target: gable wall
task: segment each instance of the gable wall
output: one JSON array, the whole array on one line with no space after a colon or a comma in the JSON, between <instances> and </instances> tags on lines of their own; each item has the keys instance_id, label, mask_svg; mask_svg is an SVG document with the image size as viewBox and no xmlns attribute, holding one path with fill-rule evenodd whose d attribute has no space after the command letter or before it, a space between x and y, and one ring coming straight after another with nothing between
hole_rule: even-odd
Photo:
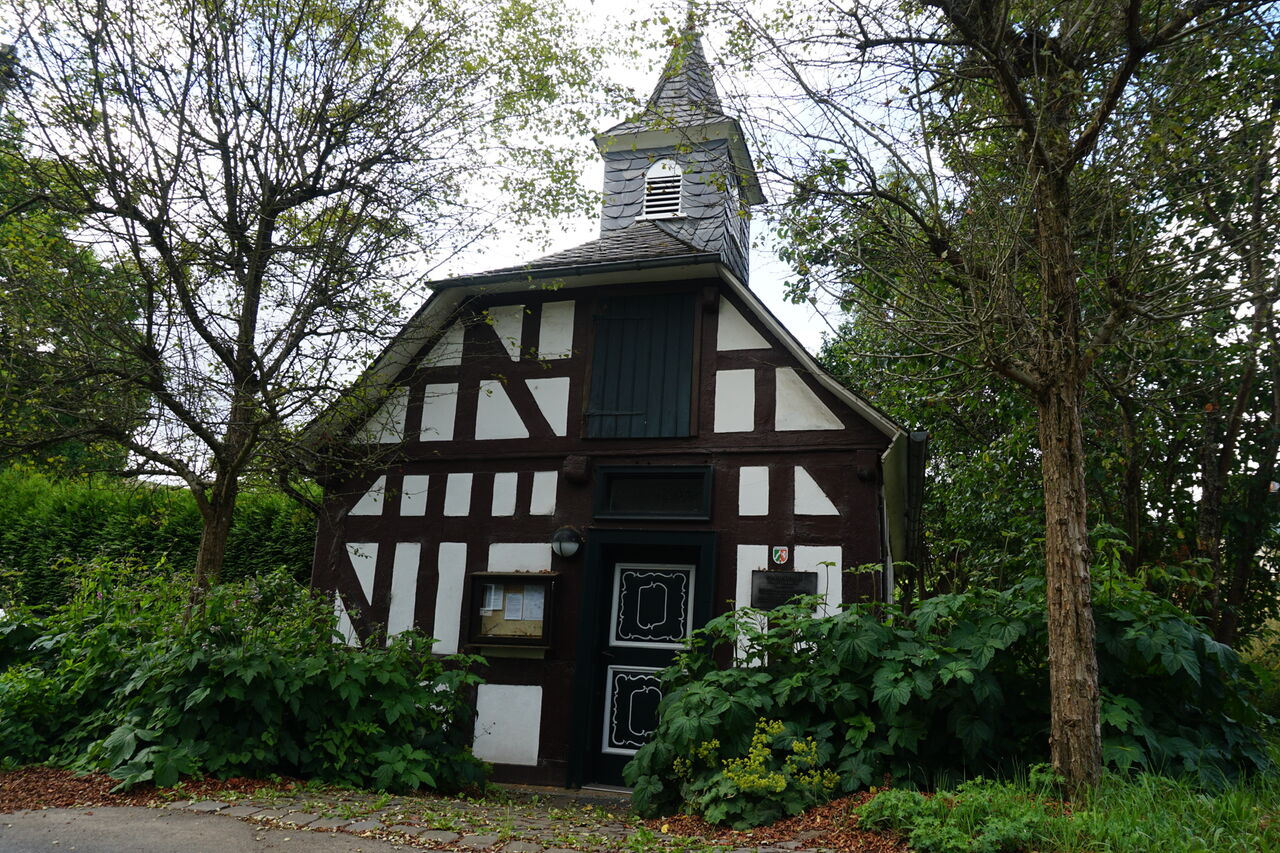
<instances>
[{"instance_id":1,"label":"gable wall","mask_svg":"<svg viewBox=\"0 0 1280 853\"><path fill-rule=\"evenodd\" d=\"M392 461L378 470L330 483L317 548L314 584L337 594L336 603L359 635L414 626L437 638L439 653L463 649L469 627L466 575L480 571L558 571L556 633L544 661L494 660L486 677L493 683L541 688L539 761L523 779L563 784L584 558L555 559L547 544L553 531L568 524L584 529L710 530L718 532L715 599L720 610L748 597L751 570L769 567L769 545L792 546L795 569L819 572L819 589L832 603L880 596L880 574L843 574L820 565L828 560L843 568L882 561L878 469L888 439L815 382L716 281L650 286L685 288L696 295L693 435L683 438L585 439L582 414L590 378L594 302L604 291L533 291L519 299L484 302L489 322L472 319L444 337L402 379L405 389L364 427L367 439L380 438ZM593 521L593 470L600 465L710 465L714 471L711 519L696 521Z\"/></svg>"}]
</instances>

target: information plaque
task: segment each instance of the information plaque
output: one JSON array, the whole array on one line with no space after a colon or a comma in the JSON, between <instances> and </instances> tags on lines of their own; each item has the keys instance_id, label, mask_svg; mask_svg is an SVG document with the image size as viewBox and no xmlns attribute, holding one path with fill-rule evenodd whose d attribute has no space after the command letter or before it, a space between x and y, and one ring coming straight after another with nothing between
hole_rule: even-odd
<instances>
[{"instance_id":1,"label":"information plaque","mask_svg":"<svg viewBox=\"0 0 1280 853\"><path fill-rule=\"evenodd\" d=\"M783 605L796 596L817 594L817 574L813 572L785 572L756 570L752 572L751 606L758 609L771 610Z\"/></svg>"}]
</instances>

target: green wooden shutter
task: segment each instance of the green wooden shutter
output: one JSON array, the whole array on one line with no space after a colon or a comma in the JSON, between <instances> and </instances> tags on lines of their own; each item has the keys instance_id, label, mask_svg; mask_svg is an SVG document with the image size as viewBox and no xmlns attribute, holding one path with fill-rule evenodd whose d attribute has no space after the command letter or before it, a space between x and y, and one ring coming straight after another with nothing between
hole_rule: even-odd
<instances>
[{"instance_id":1,"label":"green wooden shutter","mask_svg":"<svg viewBox=\"0 0 1280 853\"><path fill-rule=\"evenodd\" d=\"M591 384L587 411L586 436L592 438L676 437L689 436L693 365L694 294L658 294L602 298L594 318L595 328Z\"/></svg>"}]
</instances>

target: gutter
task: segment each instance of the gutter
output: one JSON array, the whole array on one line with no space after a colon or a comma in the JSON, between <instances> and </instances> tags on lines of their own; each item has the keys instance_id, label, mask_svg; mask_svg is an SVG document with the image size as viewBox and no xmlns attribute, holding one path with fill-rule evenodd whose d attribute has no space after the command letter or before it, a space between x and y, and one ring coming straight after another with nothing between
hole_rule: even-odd
<instances>
[{"instance_id":1,"label":"gutter","mask_svg":"<svg viewBox=\"0 0 1280 853\"><path fill-rule=\"evenodd\" d=\"M690 266L721 263L720 253L698 253L658 257L638 260L615 261L552 267L514 269L448 279L440 282L428 282L425 286L434 291L502 282L514 284L526 280L644 270L680 266Z\"/></svg>"}]
</instances>

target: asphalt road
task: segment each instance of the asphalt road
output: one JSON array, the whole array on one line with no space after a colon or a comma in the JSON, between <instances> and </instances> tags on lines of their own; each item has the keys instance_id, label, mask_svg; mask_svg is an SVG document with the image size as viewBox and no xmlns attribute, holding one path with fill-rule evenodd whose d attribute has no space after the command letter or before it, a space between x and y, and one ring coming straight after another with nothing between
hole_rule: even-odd
<instances>
[{"instance_id":1,"label":"asphalt road","mask_svg":"<svg viewBox=\"0 0 1280 853\"><path fill-rule=\"evenodd\" d=\"M54 809L0 814L0 853L174 853L239 853L243 851L276 851L287 853L384 853L407 849L387 842L360 838L346 834L267 828L225 816L193 814L168 809L118 808Z\"/></svg>"}]
</instances>

